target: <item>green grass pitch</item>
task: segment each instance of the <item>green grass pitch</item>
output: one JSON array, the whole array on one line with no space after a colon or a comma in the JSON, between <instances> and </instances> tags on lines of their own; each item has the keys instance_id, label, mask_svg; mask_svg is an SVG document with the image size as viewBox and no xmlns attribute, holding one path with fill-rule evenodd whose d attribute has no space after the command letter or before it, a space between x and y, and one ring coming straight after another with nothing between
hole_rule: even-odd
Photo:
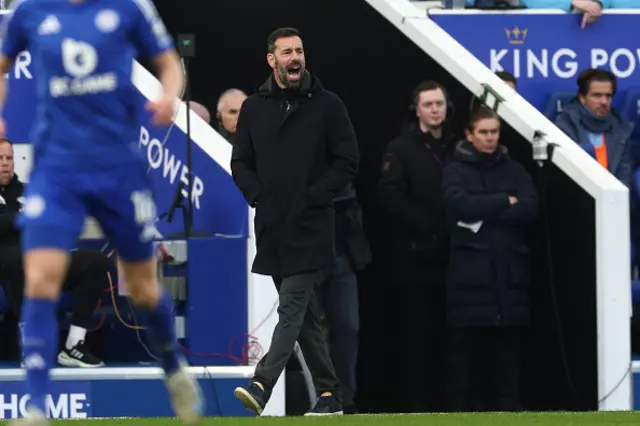
<instances>
[{"instance_id":1,"label":"green grass pitch","mask_svg":"<svg viewBox=\"0 0 640 426\"><path fill-rule=\"evenodd\" d=\"M595 426L640 425L640 412L599 412L595 413L517 413L432 414L416 415L409 414L385 415L367 415L324 417L279 417L247 418L219 417L203 418L197 426L247 426L251 425L266 426L316 426L422 426ZM61 420L53 421L58 426L67 422L69 426L135 426L178 426L182 424L176 420L167 418L156 418L154 419L115 419L93 420Z\"/></svg>"}]
</instances>

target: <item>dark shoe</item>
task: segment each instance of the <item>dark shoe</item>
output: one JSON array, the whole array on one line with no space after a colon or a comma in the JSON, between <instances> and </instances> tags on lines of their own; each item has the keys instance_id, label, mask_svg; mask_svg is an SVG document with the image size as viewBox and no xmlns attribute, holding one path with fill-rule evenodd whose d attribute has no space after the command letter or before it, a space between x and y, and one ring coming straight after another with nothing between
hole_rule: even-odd
<instances>
[{"instance_id":1,"label":"dark shoe","mask_svg":"<svg viewBox=\"0 0 640 426\"><path fill-rule=\"evenodd\" d=\"M310 411L304 414L306 416L321 416L342 415L344 414L342 405L338 399L335 396L331 395L329 396L321 396L318 400L314 408Z\"/></svg>"},{"instance_id":2,"label":"dark shoe","mask_svg":"<svg viewBox=\"0 0 640 426\"><path fill-rule=\"evenodd\" d=\"M88 347L85 342L82 340L70 349L63 348L58 355L57 360L60 365L71 367L79 367L88 368L103 367L104 363L90 352Z\"/></svg>"},{"instance_id":3,"label":"dark shoe","mask_svg":"<svg viewBox=\"0 0 640 426\"><path fill-rule=\"evenodd\" d=\"M239 387L235 389L234 394L237 399L242 403L247 410L259 416L262 414L267 402L266 393L255 383L253 382L245 388Z\"/></svg>"}]
</instances>

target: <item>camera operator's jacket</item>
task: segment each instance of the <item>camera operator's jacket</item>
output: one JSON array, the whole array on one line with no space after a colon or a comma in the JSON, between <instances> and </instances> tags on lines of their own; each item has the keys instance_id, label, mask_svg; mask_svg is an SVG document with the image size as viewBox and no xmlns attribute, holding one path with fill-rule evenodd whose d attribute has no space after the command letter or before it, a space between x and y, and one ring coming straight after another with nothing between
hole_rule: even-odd
<instances>
[{"instance_id":1,"label":"camera operator's jacket","mask_svg":"<svg viewBox=\"0 0 640 426\"><path fill-rule=\"evenodd\" d=\"M15 225L15 220L22 206L22 199L24 188L23 183L19 181L18 176L14 174L12 180L5 186L0 187L0 250L8 247L19 246L20 242L20 234Z\"/></svg>"},{"instance_id":2,"label":"camera operator's jacket","mask_svg":"<svg viewBox=\"0 0 640 426\"><path fill-rule=\"evenodd\" d=\"M417 122L411 122L405 129L404 133L390 142L383 156L381 176L378 185L378 197L381 207L389 216L389 225L392 231L391 240L395 254L407 260L415 259L420 262L446 264L447 260L448 233L442 196L442 175L444 167L450 162L453 156L457 140L447 122L443 127L442 138L435 139L430 132L422 132Z\"/></svg>"},{"instance_id":3,"label":"camera operator's jacket","mask_svg":"<svg viewBox=\"0 0 640 426\"><path fill-rule=\"evenodd\" d=\"M255 227L257 251L252 270L256 273L282 277L325 268L333 264L335 257L335 210L332 199L355 178L358 170L359 155L356 137L343 102L334 94L324 89L318 79L305 72L300 88L296 90L281 90L271 76L252 96L243 103L239 117L231 164L233 178L249 204L256 208Z\"/></svg>"}]
</instances>

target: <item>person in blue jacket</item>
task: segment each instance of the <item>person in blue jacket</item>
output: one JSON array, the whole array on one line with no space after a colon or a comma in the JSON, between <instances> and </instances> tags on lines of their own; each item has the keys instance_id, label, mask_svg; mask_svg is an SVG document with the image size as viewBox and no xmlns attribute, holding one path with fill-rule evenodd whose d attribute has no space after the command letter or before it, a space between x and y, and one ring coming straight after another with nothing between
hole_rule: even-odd
<instances>
[{"instance_id":1,"label":"person in blue jacket","mask_svg":"<svg viewBox=\"0 0 640 426\"><path fill-rule=\"evenodd\" d=\"M615 110L611 105L617 86L616 78L610 71L601 69L587 69L578 76L578 93L576 98L565 105L564 109L557 117L556 124L560 129L589 153L605 168L627 187L631 186L633 166L633 162L630 139L634 125Z\"/></svg>"}]
</instances>

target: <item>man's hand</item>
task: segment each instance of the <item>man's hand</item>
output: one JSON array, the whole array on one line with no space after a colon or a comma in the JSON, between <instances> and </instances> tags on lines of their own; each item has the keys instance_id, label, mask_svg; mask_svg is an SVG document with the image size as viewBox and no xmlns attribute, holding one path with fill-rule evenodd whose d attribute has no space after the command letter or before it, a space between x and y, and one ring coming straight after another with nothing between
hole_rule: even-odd
<instances>
[{"instance_id":1,"label":"man's hand","mask_svg":"<svg viewBox=\"0 0 640 426\"><path fill-rule=\"evenodd\" d=\"M173 121L175 113L174 102L172 98L167 97L163 97L156 101L147 102L146 106L146 110L152 112L153 116L153 120L154 124L159 125L170 125Z\"/></svg>"},{"instance_id":2,"label":"man's hand","mask_svg":"<svg viewBox=\"0 0 640 426\"><path fill-rule=\"evenodd\" d=\"M581 25L583 29L589 24L594 23L602 14L602 6L597 2L590 0L573 0L572 5L577 9L583 12L583 17Z\"/></svg>"},{"instance_id":3,"label":"man's hand","mask_svg":"<svg viewBox=\"0 0 640 426\"><path fill-rule=\"evenodd\" d=\"M513 205L517 203L518 203L518 201L517 197L513 196L509 196L509 201L511 205Z\"/></svg>"}]
</instances>

